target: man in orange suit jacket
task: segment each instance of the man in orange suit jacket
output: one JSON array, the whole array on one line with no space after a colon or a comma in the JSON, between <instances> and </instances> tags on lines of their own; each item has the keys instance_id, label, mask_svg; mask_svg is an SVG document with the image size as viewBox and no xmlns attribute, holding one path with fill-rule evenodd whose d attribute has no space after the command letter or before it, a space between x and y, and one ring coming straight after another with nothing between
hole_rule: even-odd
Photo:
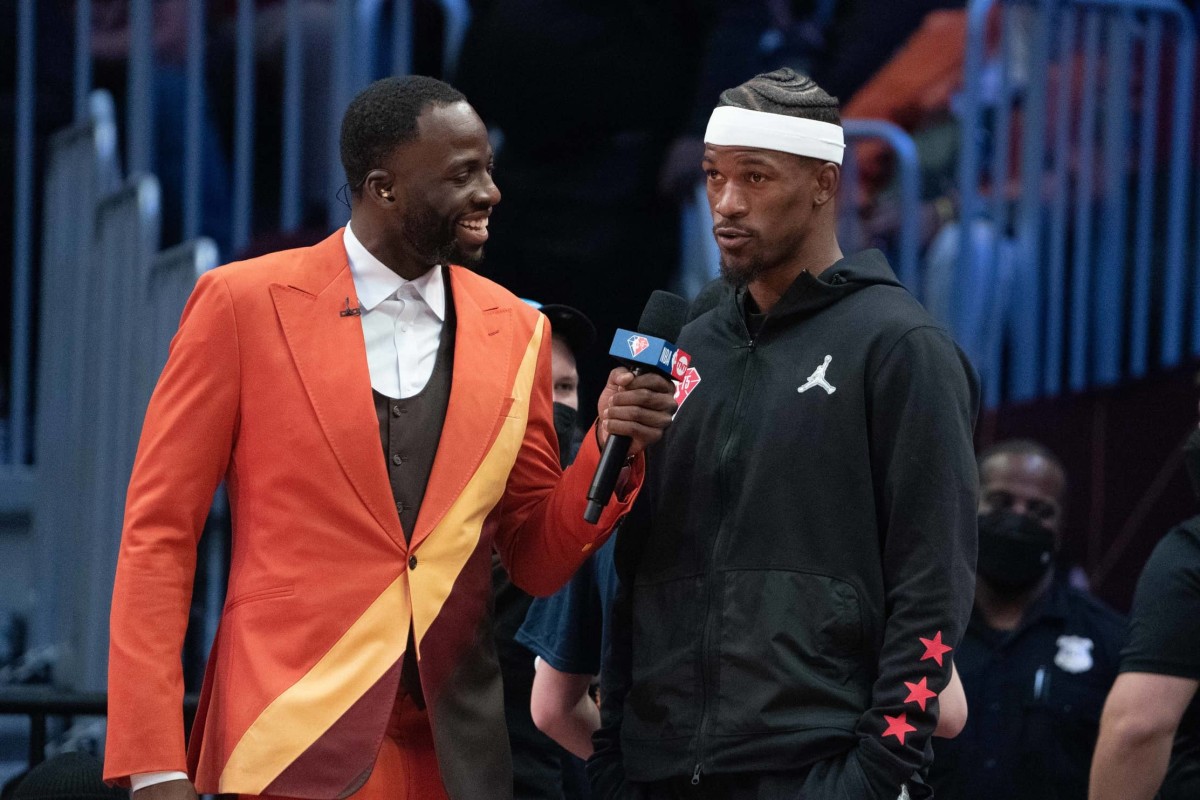
<instances>
[{"instance_id":1,"label":"man in orange suit jacket","mask_svg":"<svg viewBox=\"0 0 1200 800\"><path fill-rule=\"evenodd\" d=\"M343 118L341 148L352 200L351 225L315 246L217 268L198 280L148 409L129 490L111 617L106 779L133 787L135 800L194 799L197 792L306 798L449 798L468 800L512 797L511 769L490 617L490 553L498 550L516 585L541 596L558 589L629 508L644 471L637 455L597 527L582 522L586 490L608 434L629 435L635 454L660 437L675 409L670 381L614 369L599 403L599 420L571 469L560 472L552 415L551 337L546 318L505 290L459 265L480 263L491 208L499 202L486 128L460 93L433 78L409 77L379 81L354 99ZM181 654L200 534L213 491L225 479L232 509L233 545L226 602L186 755L183 738Z\"/></svg>"}]
</instances>

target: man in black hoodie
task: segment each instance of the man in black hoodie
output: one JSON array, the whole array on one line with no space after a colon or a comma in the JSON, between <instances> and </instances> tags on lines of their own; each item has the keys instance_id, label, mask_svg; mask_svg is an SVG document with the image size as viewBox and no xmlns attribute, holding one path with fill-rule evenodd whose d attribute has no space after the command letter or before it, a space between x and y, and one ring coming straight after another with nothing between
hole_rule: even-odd
<instances>
[{"instance_id":1,"label":"man in black hoodie","mask_svg":"<svg viewBox=\"0 0 1200 800\"><path fill-rule=\"evenodd\" d=\"M937 694L951 678L951 657L971 612L976 552L976 474L971 435L979 395L972 369L951 339L903 288L877 250L844 258L837 240L834 208L843 144L837 102L807 78L781 69L723 93L709 124L703 165L724 275L736 289L686 326L679 343L693 366L679 388L676 421L652 455L643 495L625 522L615 555L622 588L615 612L611 660L602 677L602 717L589 772L600 798L781 798L877 800L930 796L922 778L938 716Z\"/></svg>"}]
</instances>

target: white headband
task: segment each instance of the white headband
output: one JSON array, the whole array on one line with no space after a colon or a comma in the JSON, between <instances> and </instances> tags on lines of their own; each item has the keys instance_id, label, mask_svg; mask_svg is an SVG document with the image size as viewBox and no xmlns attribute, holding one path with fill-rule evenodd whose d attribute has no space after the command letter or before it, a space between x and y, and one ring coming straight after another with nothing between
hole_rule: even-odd
<instances>
[{"instance_id":1,"label":"white headband","mask_svg":"<svg viewBox=\"0 0 1200 800\"><path fill-rule=\"evenodd\" d=\"M728 106L714 108L703 140L708 144L749 147L780 151L841 164L845 146L843 130L839 125L813 120Z\"/></svg>"}]
</instances>

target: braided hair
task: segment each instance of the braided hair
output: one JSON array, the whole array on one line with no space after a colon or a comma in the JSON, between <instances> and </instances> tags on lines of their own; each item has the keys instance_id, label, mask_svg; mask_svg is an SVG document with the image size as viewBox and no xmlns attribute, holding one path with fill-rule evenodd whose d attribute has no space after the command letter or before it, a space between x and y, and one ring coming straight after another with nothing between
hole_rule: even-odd
<instances>
[{"instance_id":1,"label":"braided hair","mask_svg":"<svg viewBox=\"0 0 1200 800\"><path fill-rule=\"evenodd\" d=\"M812 79L789 68L782 68L771 72L760 74L738 86L722 92L717 106L728 106L807 119L841 125L838 100L819 87Z\"/></svg>"},{"instance_id":2,"label":"braided hair","mask_svg":"<svg viewBox=\"0 0 1200 800\"><path fill-rule=\"evenodd\" d=\"M449 105L466 100L462 93L442 81L425 76L411 75L400 77L388 77L372 83L352 100L343 117L340 135L340 154L348 185L355 195L359 194L369 171L376 168L401 145L416 139L418 134L417 118L428 107L434 105Z\"/></svg>"}]
</instances>

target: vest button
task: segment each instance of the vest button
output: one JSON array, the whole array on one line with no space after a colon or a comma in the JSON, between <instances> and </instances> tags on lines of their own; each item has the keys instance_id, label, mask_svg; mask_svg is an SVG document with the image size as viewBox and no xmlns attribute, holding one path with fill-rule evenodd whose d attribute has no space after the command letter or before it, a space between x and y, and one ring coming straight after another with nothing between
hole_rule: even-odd
<instances>
[{"instance_id":1,"label":"vest button","mask_svg":"<svg viewBox=\"0 0 1200 800\"><path fill-rule=\"evenodd\" d=\"M418 561L415 555L410 555L408 562L408 566L410 570L414 570L417 567Z\"/></svg>"},{"instance_id":2,"label":"vest button","mask_svg":"<svg viewBox=\"0 0 1200 800\"><path fill-rule=\"evenodd\" d=\"M398 416L402 413L402 409L400 405L392 405L392 412L393 416Z\"/></svg>"},{"instance_id":3,"label":"vest button","mask_svg":"<svg viewBox=\"0 0 1200 800\"><path fill-rule=\"evenodd\" d=\"M402 456L398 454L394 454L390 457L393 464L399 466L403 461Z\"/></svg>"}]
</instances>

